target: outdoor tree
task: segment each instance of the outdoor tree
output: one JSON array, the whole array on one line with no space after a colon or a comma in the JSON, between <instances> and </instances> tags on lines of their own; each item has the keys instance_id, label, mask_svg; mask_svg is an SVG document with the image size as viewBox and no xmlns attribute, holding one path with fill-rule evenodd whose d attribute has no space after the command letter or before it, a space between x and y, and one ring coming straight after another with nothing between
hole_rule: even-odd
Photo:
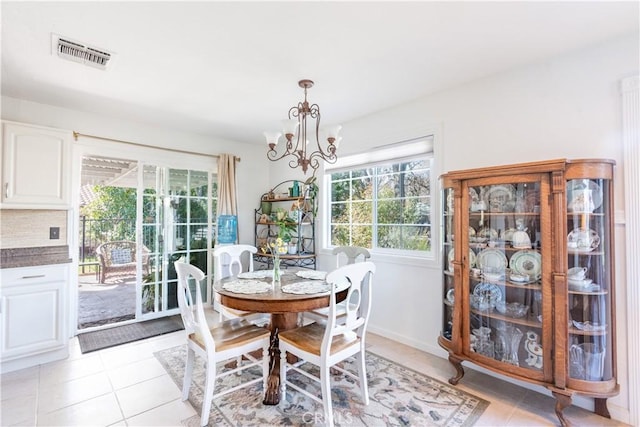
<instances>
[{"instance_id":1,"label":"outdoor tree","mask_svg":"<svg viewBox=\"0 0 640 427\"><path fill-rule=\"evenodd\" d=\"M99 241L118 240L135 240L136 196L136 188L130 188L103 186L94 186L92 189L94 197L88 204L82 207L81 214L92 221L93 225L90 230L91 238Z\"/></svg>"}]
</instances>

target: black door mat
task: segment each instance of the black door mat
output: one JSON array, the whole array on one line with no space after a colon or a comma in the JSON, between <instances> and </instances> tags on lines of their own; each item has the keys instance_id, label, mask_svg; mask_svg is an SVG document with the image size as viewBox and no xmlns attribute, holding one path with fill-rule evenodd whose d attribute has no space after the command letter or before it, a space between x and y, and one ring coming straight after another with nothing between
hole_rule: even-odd
<instances>
[{"instance_id":1,"label":"black door mat","mask_svg":"<svg viewBox=\"0 0 640 427\"><path fill-rule=\"evenodd\" d=\"M135 323L92 332L81 333L78 336L82 354L140 340L177 331L184 329L181 316L175 316Z\"/></svg>"}]
</instances>

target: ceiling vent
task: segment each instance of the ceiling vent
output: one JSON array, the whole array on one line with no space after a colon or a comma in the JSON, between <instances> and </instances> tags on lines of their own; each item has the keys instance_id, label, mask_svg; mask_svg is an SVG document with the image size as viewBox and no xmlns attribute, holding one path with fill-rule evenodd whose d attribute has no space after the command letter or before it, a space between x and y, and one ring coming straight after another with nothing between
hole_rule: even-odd
<instances>
[{"instance_id":1,"label":"ceiling vent","mask_svg":"<svg viewBox=\"0 0 640 427\"><path fill-rule=\"evenodd\" d=\"M61 58L80 63L100 69L105 70L110 63L113 54L108 52L104 49L86 45L52 33L52 54L56 54Z\"/></svg>"}]
</instances>

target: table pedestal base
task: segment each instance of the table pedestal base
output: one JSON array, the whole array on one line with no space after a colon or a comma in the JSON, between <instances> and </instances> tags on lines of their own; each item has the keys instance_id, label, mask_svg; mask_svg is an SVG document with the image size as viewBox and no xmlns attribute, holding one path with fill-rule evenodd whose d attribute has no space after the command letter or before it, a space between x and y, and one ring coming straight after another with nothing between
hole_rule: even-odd
<instances>
[{"instance_id":1,"label":"table pedestal base","mask_svg":"<svg viewBox=\"0 0 640 427\"><path fill-rule=\"evenodd\" d=\"M271 315L271 342L269 354L270 358L270 370L269 377L267 381L267 388L265 391L265 398L262 404L269 405L277 405L280 400L280 354L278 336L278 331L292 329L297 327L298 313L275 313Z\"/></svg>"}]
</instances>

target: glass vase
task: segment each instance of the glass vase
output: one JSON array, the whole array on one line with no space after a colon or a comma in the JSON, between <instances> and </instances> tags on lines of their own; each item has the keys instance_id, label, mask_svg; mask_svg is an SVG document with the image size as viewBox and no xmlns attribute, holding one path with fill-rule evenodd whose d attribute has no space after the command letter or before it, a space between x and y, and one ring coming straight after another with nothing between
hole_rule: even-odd
<instances>
[{"instance_id":1,"label":"glass vase","mask_svg":"<svg viewBox=\"0 0 640 427\"><path fill-rule=\"evenodd\" d=\"M519 366L519 357L518 352L520 344L523 334L518 328L510 326L505 329L502 333L502 337L504 344L504 353L502 361L503 362L517 366Z\"/></svg>"},{"instance_id":2,"label":"glass vase","mask_svg":"<svg viewBox=\"0 0 640 427\"><path fill-rule=\"evenodd\" d=\"M279 255L276 250L276 255L274 255L273 264L272 282L274 285L279 284L280 284L281 279L280 260L281 262Z\"/></svg>"}]
</instances>

